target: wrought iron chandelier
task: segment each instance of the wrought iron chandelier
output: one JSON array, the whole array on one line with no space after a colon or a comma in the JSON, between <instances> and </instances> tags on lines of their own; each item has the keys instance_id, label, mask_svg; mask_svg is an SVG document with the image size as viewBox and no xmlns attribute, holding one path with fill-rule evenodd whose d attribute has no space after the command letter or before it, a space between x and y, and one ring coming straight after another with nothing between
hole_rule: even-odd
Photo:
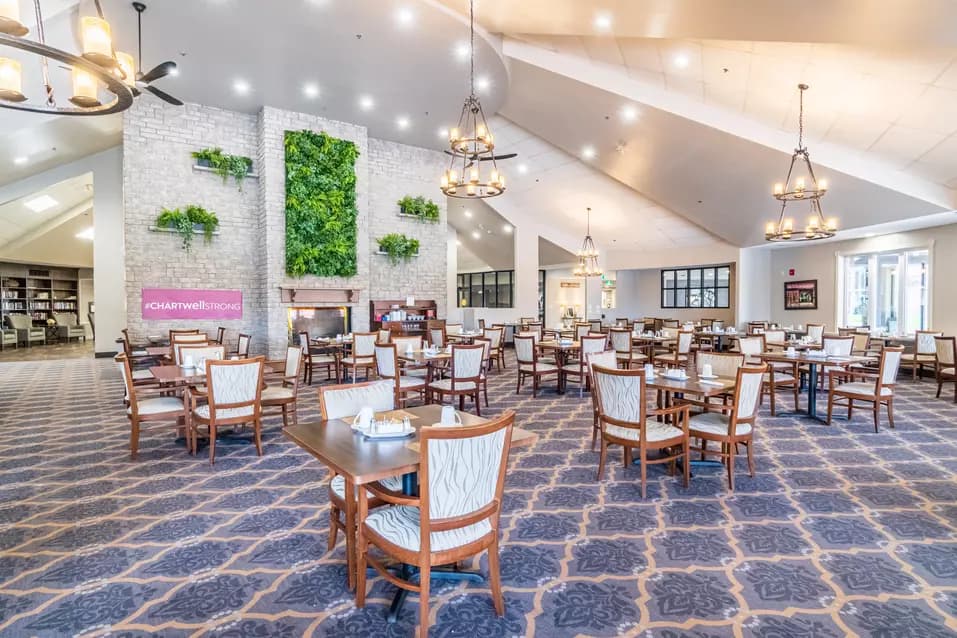
<instances>
[{"instance_id":1,"label":"wrought iron chandelier","mask_svg":"<svg viewBox=\"0 0 957 638\"><path fill-rule=\"evenodd\" d=\"M827 182L823 179L819 181L815 176L803 138L803 94L810 87L803 83L798 85L800 98L799 117L799 135L798 146L792 155L789 169L784 183L776 183L773 188L773 197L782 203L778 222L768 222L765 231L765 239L772 242L816 240L830 238L836 234L837 222L835 218L825 219L820 201L827 191ZM788 202L806 201L810 203L811 214L803 231L799 230L795 232L793 219L785 216ZM803 163L810 180L809 185L805 176L795 177L795 163L799 160Z\"/></svg>"},{"instance_id":2,"label":"wrought iron chandelier","mask_svg":"<svg viewBox=\"0 0 957 638\"><path fill-rule=\"evenodd\" d=\"M470 94L463 106L457 127L451 129L449 135L450 151L445 151L452 156L449 168L442 176L440 188L446 196L460 198L490 198L502 194L505 189L505 177L499 172L496 161L493 136L487 124L480 100L475 93L475 49L474 0L470 0ZM488 173L483 175L483 162L491 162Z\"/></svg>"},{"instance_id":3,"label":"wrought iron chandelier","mask_svg":"<svg viewBox=\"0 0 957 638\"><path fill-rule=\"evenodd\" d=\"M590 219L591 207L587 209L587 224L586 235L583 241L582 247L577 253L578 263L572 274L578 277L594 277L601 276L603 273L598 261L598 253L593 240L590 234Z\"/></svg>"},{"instance_id":4,"label":"wrought iron chandelier","mask_svg":"<svg viewBox=\"0 0 957 638\"><path fill-rule=\"evenodd\" d=\"M135 89L135 64L132 55L114 50L110 26L104 18L100 3L96 0L97 16L82 16L80 24L82 52L78 55L48 45L45 39L43 18L39 0L33 1L36 21L36 40L27 39L29 30L21 21L18 0L0 0L0 45L37 55L40 59L44 98L42 102L32 101L23 93L21 64L18 60L0 55L0 107L26 111L64 115L104 115L124 111L132 105ZM72 106L58 105L50 76L50 60L56 63L69 65L72 77L72 94L69 100ZM101 85L113 96L105 104L99 100Z\"/></svg>"}]
</instances>

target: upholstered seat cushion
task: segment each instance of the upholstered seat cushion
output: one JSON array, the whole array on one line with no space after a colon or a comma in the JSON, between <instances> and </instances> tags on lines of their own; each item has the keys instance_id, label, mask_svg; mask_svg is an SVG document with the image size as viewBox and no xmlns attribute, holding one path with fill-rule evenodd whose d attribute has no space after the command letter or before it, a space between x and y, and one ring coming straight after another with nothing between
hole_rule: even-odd
<instances>
[{"instance_id":1,"label":"upholstered seat cushion","mask_svg":"<svg viewBox=\"0 0 957 638\"><path fill-rule=\"evenodd\" d=\"M643 361L647 360L647 356L639 352L636 351L631 353L630 358L631 361ZM616 353L616 357L620 360L629 360L629 354L624 352L619 352L621 353Z\"/></svg>"},{"instance_id":2,"label":"upholstered seat cushion","mask_svg":"<svg viewBox=\"0 0 957 638\"><path fill-rule=\"evenodd\" d=\"M423 380L427 375L428 369L424 367L421 368L417 367L407 367L403 369L403 374L410 377L422 378Z\"/></svg>"},{"instance_id":3,"label":"upholstered seat cushion","mask_svg":"<svg viewBox=\"0 0 957 638\"><path fill-rule=\"evenodd\" d=\"M407 506L395 506L376 510L365 519L365 524L378 534L393 544L411 551L420 551L420 508ZM488 518L477 523L462 528L430 533L430 550L435 553L464 546L488 534L492 529Z\"/></svg>"},{"instance_id":4,"label":"upholstered seat cushion","mask_svg":"<svg viewBox=\"0 0 957 638\"><path fill-rule=\"evenodd\" d=\"M676 361L674 355L669 354L667 355L660 355L655 357L656 360L665 363L672 363ZM688 358L687 355L677 355L677 362L686 362Z\"/></svg>"},{"instance_id":5,"label":"upholstered seat cushion","mask_svg":"<svg viewBox=\"0 0 957 638\"><path fill-rule=\"evenodd\" d=\"M936 354L915 354L914 357L916 361L921 362L936 362Z\"/></svg>"},{"instance_id":6,"label":"upholstered seat cushion","mask_svg":"<svg viewBox=\"0 0 957 638\"><path fill-rule=\"evenodd\" d=\"M314 366L323 365L334 365L336 360L333 356L323 355L312 355L311 358L312 363Z\"/></svg>"},{"instance_id":7,"label":"upholstered seat cushion","mask_svg":"<svg viewBox=\"0 0 957 638\"><path fill-rule=\"evenodd\" d=\"M181 412L184 408L183 399L174 397L159 397L155 398L145 399L137 402L138 412L141 415L147 415L164 413L169 412ZM131 415L132 409L128 407L127 412Z\"/></svg>"},{"instance_id":8,"label":"upholstered seat cushion","mask_svg":"<svg viewBox=\"0 0 957 638\"><path fill-rule=\"evenodd\" d=\"M269 386L262 391L261 397L262 401L277 400L289 400L293 399L295 395L292 388L277 385L273 386Z\"/></svg>"},{"instance_id":9,"label":"upholstered seat cushion","mask_svg":"<svg viewBox=\"0 0 957 638\"><path fill-rule=\"evenodd\" d=\"M841 384L836 387L836 391L858 394L874 396L876 384L869 382L853 382ZM886 387L881 387L881 396L891 396L893 393L893 389Z\"/></svg>"},{"instance_id":10,"label":"upholstered seat cushion","mask_svg":"<svg viewBox=\"0 0 957 638\"><path fill-rule=\"evenodd\" d=\"M374 365L374 357L359 357L357 358L349 356L351 357L345 357L342 359L342 363L347 366L360 365Z\"/></svg>"},{"instance_id":11,"label":"upholstered seat cushion","mask_svg":"<svg viewBox=\"0 0 957 638\"><path fill-rule=\"evenodd\" d=\"M690 420L689 425L690 436L694 437L696 433L701 433L715 435L728 435L729 421L730 417L724 414L713 412L707 412L702 414L693 416ZM752 429L751 425L747 423L738 423L735 432L736 436L744 436L751 433Z\"/></svg>"},{"instance_id":12,"label":"upholstered seat cushion","mask_svg":"<svg viewBox=\"0 0 957 638\"><path fill-rule=\"evenodd\" d=\"M147 380L152 380L155 378L152 373L148 370L132 370L132 378L134 381Z\"/></svg>"},{"instance_id":13,"label":"upholstered seat cushion","mask_svg":"<svg viewBox=\"0 0 957 638\"><path fill-rule=\"evenodd\" d=\"M452 390L452 379L440 379L429 384L430 388L441 390L448 392ZM472 391L476 389L476 383L461 381L456 383L455 388L456 391Z\"/></svg>"},{"instance_id":14,"label":"upholstered seat cushion","mask_svg":"<svg viewBox=\"0 0 957 638\"><path fill-rule=\"evenodd\" d=\"M655 421L647 421L645 426L646 432L646 441L651 442L657 442L681 437L684 434L682 430L673 426ZM605 428L606 433L614 437L638 442L640 435L638 428L629 428L613 425L606 425Z\"/></svg>"},{"instance_id":15,"label":"upholstered seat cushion","mask_svg":"<svg viewBox=\"0 0 957 638\"><path fill-rule=\"evenodd\" d=\"M148 354L147 350L139 349L141 350L133 350L132 352L132 356L137 357L143 357L148 356Z\"/></svg>"},{"instance_id":16,"label":"upholstered seat cushion","mask_svg":"<svg viewBox=\"0 0 957 638\"><path fill-rule=\"evenodd\" d=\"M796 381L794 376L788 374L775 372L774 376L774 380L775 384L783 384L792 382ZM770 373L764 373L763 378L764 382L771 382L771 377Z\"/></svg>"},{"instance_id":17,"label":"upholstered seat cushion","mask_svg":"<svg viewBox=\"0 0 957 638\"><path fill-rule=\"evenodd\" d=\"M576 375L581 373L583 369L577 362L573 364L569 364L562 366L562 370L567 373L576 374ZM588 372L587 367L584 367L584 373L587 374Z\"/></svg>"},{"instance_id":18,"label":"upholstered seat cushion","mask_svg":"<svg viewBox=\"0 0 957 638\"><path fill-rule=\"evenodd\" d=\"M222 420L248 416L252 416L255 409L251 406L246 406L248 407L217 409L217 418ZM210 409L209 404L198 406L193 413L203 419L209 420L210 416Z\"/></svg>"},{"instance_id":19,"label":"upholstered seat cushion","mask_svg":"<svg viewBox=\"0 0 957 638\"><path fill-rule=\"evenodd\" d=\"M954 375L955 373L955 369L954 367L950 367L948 368L942 368L941 370L941 374L946 375Z\"/></svg>"},{"instance_id":20,"label":"upholstered seat cushion","mask_svg":"<svg viewBox=\"0 0 957 638\"><path fill-rule=\"evenodd\" d=\"M343 501L345 498L345 480L341 475L337 475L330 481L330 490ZM401 477L394 476L388 477L379 481L385 488L395 492L402 492L402 482ZM374 497L373 493L366 490L369 498ZM357 501L358 499L358 492L357 490L353 492Z\"/></svg>"},{"instance_id":21,"label":"upholstered seat cushion","mask_svg":"<svg viewBox=\"0 0 957 638\"><path fill-rule=\"evenodd\" d=\"M554 372L558 370L555 364L551 363L543 362L540 359L537 363L537 373L550 372ZM533 372L533 368L532 364L521 364L520 369L524 372Z\"/></svg>"},{"instance_id":22,"label":"upholstered seat cushion","mask_svg":"<svg viewBox=\"0 0 957 638\"><path fill-rule=\"evenodd\" d=\"M425 379L421 377L401 375L399 379L400 389L405 390L419 389L424 387L426 383Z\"/></svg>"}]
</instances>

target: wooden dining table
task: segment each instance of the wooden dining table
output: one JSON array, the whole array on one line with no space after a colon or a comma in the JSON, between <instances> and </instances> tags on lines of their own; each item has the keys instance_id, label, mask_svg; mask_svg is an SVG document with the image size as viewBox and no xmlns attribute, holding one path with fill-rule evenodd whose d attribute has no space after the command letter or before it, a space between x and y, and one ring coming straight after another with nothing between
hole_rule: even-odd
<instances>
[{"instance_id":1,"label":"wooden dining table","mask_svg":"<svg viewBox=\"0 0 957 638\"><path fill-rule=\"evenodd\" d=\"M808 406L806 410L800 410L797 405L794 412L789 414L795 414L824 423L827 421L817 415L817 407L818 365L825 365L847 367L856 363L862 363L873 360L871 357L855 355L847 356L812 356L806 351L797 350L792 356L782 351L762 353L759 357L764 361L771 362L782 362L802 364L808 366L808 380L807 384L808 396ZM777 416L788 416L779 411Z\"/></svg>"},{"instance_id":2,"label":"wooden dining table","mask_svg":"<svg viewBox=\"0 0 957 638\"><path fill-rule=\"evenodd\" d=\"M536 345L542 352L549 352L554 356L558 372L557 394L565 394L566 378L564 368L568 363L569 359L575 352L579 352L581 348L581 341L543 340Z\"/></svg>"},{"instance_id":3,"label":"wooden dining table","mask_svg":"<svg viewBox=\"0 0 957 638\"><path fill-rule=\"evenodd\" d=\"M360 433L354 431L348 418L297 424L284 429L283 434L313 456L332 471L345 479L345 502L347 507L356 508L355 490L370 483L398 475L402 476L403 493L414 496L417 492L417 474L420 462L420 451L418 445L418 430L422 427L438 424L441 418L442 406L434 404L391 411L375 415L379 419L393 416L399 418L408 416L416 432L406 439L368 440ZM485 579L477 572L436 568L431 576L437 579L481 582ZM513 426L510 449L533 445L539 436L535 433ZM347 562L350 587L354 586L356 565L354 538L347 534ZM464 427L488 423L488 419L465 412L457 411ZM405 590L399 589L390 609L390 620L396 617L405 599ZM354 508L349 514L355 516Z\"/></svg>"}]
</instances>

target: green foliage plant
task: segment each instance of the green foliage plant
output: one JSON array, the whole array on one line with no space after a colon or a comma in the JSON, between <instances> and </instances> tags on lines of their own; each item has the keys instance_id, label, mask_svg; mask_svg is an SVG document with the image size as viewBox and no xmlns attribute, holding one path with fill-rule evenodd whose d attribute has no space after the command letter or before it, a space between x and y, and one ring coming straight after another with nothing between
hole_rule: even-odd
<instances>
[{"instance_id":1,"label":"green foliage plant","mask_svg":"<svg viewBox=\"0 0 957 638\"><path fill-rule=\"evenodd\" d=\"M393 265L397 265L402 261L408 261L418 254L420 244L419 240L397 233L392 233L386 235L378 240L379 250L387 255L390 261Z\"/></svg>"},{"instance_id":2,"label":"green foliage plant","mask_svg":"<svg viewBox=\"0 0 957 638\"><path fill-rule=\"evenodd\" d=\"M191 204L186 206L184 211L178 208L172 209L163 208L156 220L156 227L171 229L178 233L182 239L182 246L187 252L191 251L195 225L203 226L203 231L205 243L210 243L214 232L219 226L219 220L215 213L208 211L200 206Z\"/></svg>"},{"instance_id":3,"label":"green foliage plant","mask_svg":"<svg viewBox=\"0 0 957 638\"><path fill-rule=\"evenodd\" d=\"M216 174L222 177L224 184L231 175L235 179L241 190L242 181L252 169L252 160L246 156L231 155L224 153L221 148L208 148L192 152L193 159L206 161Z\"/></svg>"},{"instance_id":4,"label":"green foliage plant","mask_svg":"<svg viewBox=\"0 0 957 638\"><path fill-rule=\"evenodd\" d=\"M439 206L431 200L428 200L422 196L413 197L408 195L397 201L401 214L415 217L421 220L433 223L439 222L440 216Z\"/></svg>"}]
</instances>

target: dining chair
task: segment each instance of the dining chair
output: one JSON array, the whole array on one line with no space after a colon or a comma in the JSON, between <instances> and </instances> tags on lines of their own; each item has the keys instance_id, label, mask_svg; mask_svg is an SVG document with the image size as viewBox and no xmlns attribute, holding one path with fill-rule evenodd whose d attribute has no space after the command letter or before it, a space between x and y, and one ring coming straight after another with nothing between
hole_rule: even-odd
<instances>
[{"instance_id":1,"label":"dining chair","mask_svg":"<svg viewBox=\"0 0 957 638\"><path fill-rule=\"evenodd\" d=\"M377 332L377 343L389 343L391 340L391 330L385 329L379 329Z\"/></svg>"},{"instance_id":2,"label":"dining chair","mask_svg":"<svg viewBox=\"0 0 957 638\"><path fill-rule=\"evenodd\" d=\"M826 326L823 324L818 324L808 323L806 326L807 335L813 344L821 344Z\"/></svg>"},{"instance_id":3,"label":"dining chair","mask_svg":"<svg viewBox=\"0 0 957 638\"><path fill-rule=\"evenodd\" d=\"M725 326L725 321L718 319L714 319L711 326L712 330L724 330Z\"/></svg>"},{"instance_id":4,"label":"dining chair","mask_svg":"<svg viewBox=\"0 0 957 638\"><path fill-rule=\"evenodd\" d=\"M171 344L177 336L184 335L196 335L201 334L199 329L171 329L167 332L169 333L168 340ZM203 335L206 340L208 340L208 335Z\"/></svg>"},{"instance_id":5,"label":"dining chair","mask_svg":"<svg viewBox=\"0 0 957 638\"><path fill-rule=\"evenodd\" d=\"M460 335L463 331L463 324L451 324L447 323L445 327L446 331L446 335Z\"/></svg>"},{"instance_id":6,"label":"dining chair","mask_svg":"<svg viewBox=\"0 0 957 638\"><path fill-rule=\"evenodd\" d=\"M662 319L662 328L671 328L676 329L680 328L680 324L679 320L675 319Z\"/></svg>"},{"instance_id":7,"label":"dining chair","mask_svg":"<svg viewBox=\"0 0 957 638\"><path fill-rule=\"evenodd\" d=\"M415 395L424 402L426 389L426 379L420 377L403 374L398 362L398 353L397 344L377 343L374 349L374 354L377 375L379 378L393 381L396 398L395 404L402 408L406 406L410 394Z\"/></svg>"},{"instance_id":8,"label":"dining chair","mask_svg":"<svg viewBox=\"0 0 957 638\"><path fill-rule=\"evenodd\" d=\"M600 319L596 320L592 319L587 321L589 322L591 332L603 332L602 322Z\"/></svg>"},{"instance_id":9,"label":"dining chair","mask_svg":"<svg viewBox=\"0 0 957 638\"><path fill-rule=\"evenodd\" d=\"M514 338L514 347L518 367L517 376L516 394L520 393L523 383L530 376L532 380L533 398L536 397L540 384L540 380L545 377L554 375L558 380L559 368L553 363L543 362L539 357L536 338L533 334L525 335L517 334Z\"/></svg>"},{"instance_id":10,"label":"dining chair","mask_svg":"<svg viewBox=\"0 0 957 638\"><path fill-rule=\"evenodd\" d=\"M179 344L176 346L177 350L177 360L179 365L191 359L198 368L205 369L205 361L210 360L221 360L225 358L225 348L221 345L206 343L198 344Z\"/></svg>"},{"instance_id":11,"label":"dining chair","mask_svg":"<svg viewBox=\"0 0 957 638\"><path fill-rule=\"evenodd\" d=\"M488 375L491 371L492 359L491 361L492 353L491 341L482 337L476 337L472 340L474 344L483 346L482 364L481 373L481 388L486 407L489 407L488 392Z\"/></svg>"},{"instance_id":12,"label":"dining chair","mask_svg":"<svg viewBox=\"0 0 957 638\"><path fill-rule=\"evenodd\" d=\"M711 329L713 325L714 319L712 318L703 318L699 320L700 326L704 329Z\"/></svg>"},{"instance_id":13,"label":"dining chair","mask_svg":"<svg viewBox=\"0 0 957 638\"><path fill-rule=\"evenodd\" d=\"M377 413L390 411L396 409L394 384L389 379L362 383L325 386L318 388L320 419L329 426L328 421L340 420L351 426L351 419L365 407L370 407ZM346 481L342 475L332 474L329 484L330 512L327 551L331 552L336 546L338 531L342 531L346 541L347 555L348 587L353 590L356 580L355 560L356 556L356 518L358 495L354 485ZM379 481L386 489L397 492L402 489L402 477L390 476ZM381 501L368 494L370 498L368 508L386 505L385 501Z\"/></svg>"},{"instance_id":14,"label":"dining chair","mask_svg":"<svg viewBox=\"0 0 957 638\"><path fill-rule=\"evenodd\" d=\"M691 346L694 333L691 331L680 330L677 334L676 342L674 345L674 349L667 353L655 356L654 362L669 368L686 368L688 364L691 353Z\"/></svg>"},{"instance_id":15,"label":"dining chair","mask_svg":"<svg viewBox=\"0 0 957 638\"><path fill-rule=\"evenodd\" d=\"M754 334L758 331L766 331L769 327L767 321L749 321L748 326L748 334Z\"/></svg>"},{"instance_id":16,"label":"dining chair","mask_svg":"<svg viewBox=\"0 0 957 638\"><path fill-rule=\"evenodd\" d=\"M853 335L843 336L835 336L831 335L822 337L821 348L829 357L850 357L852 353L854 340ZM848 364L832 363L821 366L820 374L818 375L820 388L823 389L826 384L826 379L833 375L839 376L847 372ZM807 371L806 367L801 370Z\"/></svg>"},{"instance_id":17,"label":"dining chair","mask_svg":"<svg viewBox=\"0 0 957 638\"><path fill-rule=\"evenodd\" d=\"M180 365L182 361L180 357L180 346L204 346L209 344L208 335L197 333L195 334L181 334L174 337L170 344L171 359L175 365Z\"/></svg>"},{"instance_id":18,"label":"dining chair","mask_svg":"<svg viewBox=\"0 0 957 638\"><path fill-rule=\"evenodd\" d=\"M338 358L334 355L324 354L322 348L313 348L308 331L300 331L298 334L298 343L303 354L303 382L308 385L312 385L313 373L316 369L320 370L325 369L327 374L327 381L334 378L339 379Z\"/></svg>"},{"instance_id":19,"label":"dining chair","mask_svg":"<svg viewBox=\"0 0 957 638\"><path fill-rule=\"evenodd\" d=\"M206 360L206 393L194 388L190 393L191 404L190 411L189 446L194 455L197 451L199 426L206 426L208 435L210 464L215 464L215 446L218 427L253 423L253 440L258 456L262 456L261 429L262 406L261 402L265 356L259 356L254 358L223 361ZM198 399L205 399L206 403L199 405Z\"/></svg>"},{"instance_id":20,"label":"dining chair","mask_svg":"<svg viewBox=\"0 0 957 638\"><path fill-rule=\"evenodd\" d=\"M886 405L890 427L894 429L893 408L894 391L904 350L903 346L893 347L888 346L883 349L877 375L854 372L845 376L849 381L838 384L839 378L834 374L830 379L827 416L827 424L831 425L833 405L847 405L849 421L852 417L854 401L871 403L875 434L878 430L880 405ZM846 403L836 403L842 398Z\"/></svg>"},{"instance_id":21,"label":"dining chair","mask_svg":"<svg viewBox=\"0 0 957 638\"><path fill-rule=\"evenodd\" d=\"M695 357L696 374L701 375L705 365L710 365L713 375L726 378L736 378L738 368L744 365L745 356L740 353L703 351L698 353ZM685 402L702 407L704 411L709 411L711 401L709 397L703 397L701 401L684 398ZM713 398L720 398L725 405L730 397L730 393Z\"/></svg>"},{"instance_id":22,"label":"dining chair","mask_svg":"<svg viewBox=\"0 0 957 638\"><path fill-rule=\"evenodd\" d=\"M606 335L600 334L583 335L580 339L580 355L576 361L568 363L562 367L560 373L567 379L569 376L576 377L579 385L579 397L583 397L583 392L586 387L590 387L590 382L589 367L587 361L589 355L606 351L608 339ZM629 332L629 343L630 341L630 330Z\"/></svg>"},{"instance_id":23,"label":"dining chair","mask_svg":"<svg viewBox=\"0 0 957 638\"><path fill-rule=\"evenodd\" d=\"M122 375L126 397L126 415L130 425L130 459L135 460L138 453L140 431L144 422L167 421L174 421L179 432L188 429L189 417L186 403L183 396L184 388L171 388L146 387L135 382L133 372L129 359L121 352L114 359Z\"/></svg>"},{"instance_id":24,"label":"dining chair","mask_svg":"<svg viewBox=\"0 0 957 638\"><path fill-rule=\"evenodd\" d=\"M121 329L124 351L131 362L135 358L150 358L147 350L141 347L134 347L129 336L129 332L127 328Z\"/></svg>"},{"instance_id":25,"label":"dining chair","mask_svg":"<svg viewBox=\"0 0 957 638\"><path fill-rule=\"evenodd\" d=\"M300 370L303 366L304 354L301 348L294 346L288 346L285 359L281 362L283 366L281 374L268 374L264 372L264 380L269 381L277 381L273 384L266 384L262 391L261 402L263 408L272 407L280 408L284 428L289 426L289 416L294 425L298 425L297 406ZM276 361L274 365L281 363Z\"/></svg>"},{"instance_id":26,"label":"dining chair","mask_svg":"<svg viewBox=\"0 0 957 638\"><path fill-rule=\"evenodd\" d=\"M667 354L673 352L675 342L676 342L680 329L676 327L663 327L658 331L665 342L659 345L657 344L653 347L652 352L653 357L660 354Z\"/></svg>"},{"instance_id":27,"label":"dining chair","mask_svg":"<svg viewBox=\"0 0 957 638\"><path fill-rule=\"evenodd\" d=\"M480 331L484 331L486 327L486 322L484 318L479 318L477 321L477 326Z\"/></svg>"},{"instance_id":28,"label":"dining chair","mask_svg":"<svg viewBox=\"0 0 957 638\"><path fill-rule=\"evenodd\" d=\"M766 329L763 334L767 348L771 349L776 348L785 348L787 345L787 340L786 331L774 329Z\"/></svg>"},{"instance_id":29,"label":"dining chair","mask_svg":"<svg viewBox=\"0 0 957 638\"><path fill-rule=\"evenodd\" d=\"M432 567L457 563L487 551L490 588L494 611L501 617L505 612L501 582L499 548L499 525L508 455L515 413L508 411L499 417L481 425L465 427L426 426L419 429L419 497L409 496L373 485L369 489L375 497L394 505L369 513L366 493L360 493L356 606L364 608L366 592L366 566L370 565L394 586L419 595L419 638L427 638L429 626L429 602ZM417 567L417 578L408 580L395 576L379 558L370 555L369 548L374 547L397 562Z\"/></svg>"},{"instance_id":30,"label":"dining chair","mask_svg":"<svg viewBox=\"0 0 957 638\"><path fill-rule=\"evenodd\" d=\"M248 358L251 340L251 335L240 333L237 339L237 349L229 354L235 355L242 359Z\"/></svg>"},{"instance_id":31,"label":"dining chair","mask_svg":"<svg viewBox=\"0 0 957 638\"><path fill-rule=\"evenodd\" d=\"M367 380L371 370L375 368L374 349L378 336L376 332L367 333L353 333L352 351L349 355L340 359L339 372L341 376L337 379L337 383L341 383L345 378L347 372L351 371L352 383L356 382L359 369L363 369Z\"/></svg>"},{"instance_id":32,"label":"dining chair","mask_svg":"<svg viewBox=\"0 0 957 638\"><path fill-rule=\"evenodd\" d=\"M585 357L589 378L592 385L590 394L592 403L593 423L592 439L591 450L594 451L596 442L601 431L598 416L598 410L597 393L594 388L593 371L595 367L600 367L613 369L617 369L617 358L616 353L612 350L604 350L604 351L591 353Z\"/></svg>"},{"instance_id":33,"label":"dining chair","mask_svg":"<svg viewBox=\"0 0 957 638\"><path fill-rule=\"evenodd\" d=\"M535 335L538 343L543 339L543 325L539 322L530 322L523 327L522 333L531 333Z\"/></svg>"},{"instance_id":34,"label":"dining chair","mask_svg":"<svg viewBox=\"0 0 957 638\"><path fill-rule=\"evenodd\" d=\"M131 370L131 375L134 383L138 385L156 385L157 381L149 369L132 369L133 360L125 351L114 356L114 363L118 366L117 368L122 374L122 368L120 367L121 361L120 357L123 357L130 364ZM124 401L128 401L128 397L124 396Z\"/></svg>"},{"instance_id":35,"label":"dining chair","mask_svg":"<svg viewBox=\"0 0 957 638\"><path fill-rule=\"evenodd\" d=\"M444 348L447 344L447 333L444 325L438 326L429 327L428 331L429 343L438 348Z\"/></svg>"},{"instance_id":36,"label":"dining chair","mask_svg":"<svg viewBox=\"0 0 957 638\"><path fill-rule=\"evenodd\" d=\"M608 338L611 349L615 351L618 363L618 367L626 369L630 368L634 365L643 366L647 360L647 356L638 349L633 346L632 331L628 329L612 328L608 332Z\"/></svg>"},{"instance_id":37,"label":"dining chair","mask_svg":"<svg viewBox=\"0 0 957 638\"><path fill-rule=\"evenodd\" d=\"M449 376L443 379L433 380L430 373L427 379L426 400L429 404L435 402L435 395L438 395L438 403L442 404L446 395L450 396L453 402L458 397L460 410L464 410L465 397L472 397L477 415L481 416L480 398L479 394L480 388L484 346L480 345L452 345L451 350Z\"/></svg>"},{"instance_id":38,"label":"dining chair","mask_svg":"<svg viewBox=\"0 0 957 638\"><path fill-rule=\"evenodd\" d=\"M690 418L688 429L691 438L700 440L700 446L690 448L700 453L702 461L709 456L719 456L726 465L730 491L734 491L734 462L738 452L738 444L746 447L749 475L754 478L753 448L753 437L767 366L762 364L758 366L738 367L735 388L732 401L727 405L715 405L716 410L694 415ZM719 443L720 447L717 451L710 449L707 444L712 441Z\"/></svg>"},{"instance_id":39,"label":"dining chair","mask_svg":"<svg viewBox=\"0 0 957 638\"><path fill-rule=\"evenodd\" d=\"M915 331L915 343L914 352L907 354L901 364L912 368L912 380L915 381L923 375L924 367L927 366L936 369L936 358L937 354L935 342L935 338L943 335L941 331L919 330Z\"/></svg>"},{"instance_id":40,"label":"dining chair","mask_svg":"<svg viewBox=\"0 0 957 638\"><path fill-rule=\"evenodd\" d=\"M591 332L591 324L587 322L577 322L574 324L575 338L576 340L580 340L584 336Z\"/></svg>"},{"instance_id":41,"label":"dining chair","mask_svg":"<svg viewBox=\"0 0 957 638\"><path fill-rule=\"evenodd\" d=\"M684 404L648 411L647 404L644 368L623 370L594 366L592 371L594 390L597 396L601 446L596 480L602 480L609 445L619 445L623 447L624 464L626 468L632 465L632 450L637 447L640 466L640 481L641 497L646 498L647 469L649 464L669 463L669 473L674 476L676 460L683 459L684 485L687 489L690 476L688 422L690 405ZM670 422L648 419L649 416L671 417ZM657 451L661 454L653 458L648 457L650 451Z\"/></svg>"},{"instance_id":42,"label":"dining chair","mask_svg":"<svg viewBox=\"0 0 957 638\"><path fill-rule=\"evenodd\" d=\"M226 328L221 326L217 328L216 337L210 340L211 342L216 344L225 345L225 338Z\"/></svg>"},{"instance_id":43,"label":"dining chair","mask_svg":"<svg viewBox=\"0 0 957 638\"><path fill-rule=\"evenodd\" d=\"M410 347L413 352L422 351L424 347L424 337L420 336L397 336L393 337L392 341L396 346L398 356L409 351ZM427 376L428 368L427 364L418 364L406 361L400 362L402 371L407 375L423 379Z\"/></svg>"},{"instance_id":44,"label":"dining chair","mask_svg":"<svg viewBox=\"0 0 957 638\"><path fill-rule=\"evenodd\" d=\"M500 373L505 366L504 337L504 328L501 327L483 328L483 336L491 342L490 362L495 362Z\"/></svg>"},{"instance_id":45,"label":"dining chair","mask_svg":"<svg viewBox=\"0 0 957 638\"><path fill-rule=\"evenodd\" d=\"M954 402L957 403L957 362L957 339L954 337L935 337L935 347L936 355L935 376L938 387L936 397L939 398L941 394L943 383L948 382L953 382L955 386Z\"/></svg>"}]
</instances>

